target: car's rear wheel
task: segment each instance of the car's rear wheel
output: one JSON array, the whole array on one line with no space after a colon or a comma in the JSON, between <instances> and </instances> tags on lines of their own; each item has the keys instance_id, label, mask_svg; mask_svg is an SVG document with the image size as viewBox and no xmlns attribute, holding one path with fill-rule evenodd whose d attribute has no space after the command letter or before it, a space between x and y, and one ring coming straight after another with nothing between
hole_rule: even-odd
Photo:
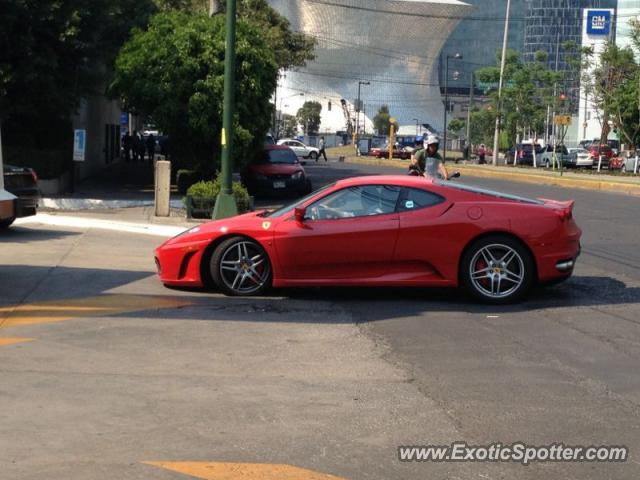
<instances>
[{"instance_id":1,"label":"car's rear wheel","mask_svg":"<svg viewBox=\"0 0 640 480\"><path fill-rule=\"evenodd\" d=\"M502 235L493 235L476 240L464 254L461 265L461 280L468 292L481 301L493 304L501 304L514 302L520 300L530 289L534 281L535 269L533 258L527 249L518 241L510 237Z\"/></svg>"},{"instance_id":2,"label":"car's rear wheel","mask_svg":"<svg viewBox=\"0 0 640 480\"><path fill-rule=\"evenodd\" d=\"M316 160L318 157L318 153L314 152L310 152L309 157L312 160Z\"/></svg>"},{"instance_id":3,"label":"car's rear wheel","mask_svg":"<svg viewBox=\"0 0 640 480\"><path fill-rule=\"evenodd\" d=\"M259 294L266 290L271 284L272 273L271 266L267 253L257 242L244 237L233 237L221 243L214 252L210 261L210 270L211 276L220 289L227 295L240 296L254 295Z\"/></svg>"},{"instance_id":4,"label":"car's rear wheel","mask_svg":"<svg viewBox=\"0 0 640 480\"><path fill-rule=\"evenodd\" d=\"M0 229L5 229L7 228L15 221L16 217L11 217L11 218L0 221Z\"/></svg>"}]
</instances>

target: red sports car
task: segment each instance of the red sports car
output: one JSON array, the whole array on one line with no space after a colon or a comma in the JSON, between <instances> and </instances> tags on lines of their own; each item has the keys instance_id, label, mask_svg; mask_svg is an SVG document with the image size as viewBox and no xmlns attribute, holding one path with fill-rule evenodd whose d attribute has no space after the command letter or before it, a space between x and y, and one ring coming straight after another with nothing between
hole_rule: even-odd
<instances>
[{"instance_id":1,"label":"red sports car","mask_svg":"<svg viewBox=\"0 0 640 480\"><path fill-rule=\"evenodd\" d=\"M521 198L455 183L408 176L369 176L342 180L325 187L294 203L276 211L261 211L203 224L167 241L155 251L160 280L170 286L195 286L216 285L228 295L255 295L270 287L327 286L463 286L478 299L491 303L505 303L521 299L534 284L562 281L570 276L580 249L581 231L572 218L573 202Z\"/></svg>"}]
</instances>

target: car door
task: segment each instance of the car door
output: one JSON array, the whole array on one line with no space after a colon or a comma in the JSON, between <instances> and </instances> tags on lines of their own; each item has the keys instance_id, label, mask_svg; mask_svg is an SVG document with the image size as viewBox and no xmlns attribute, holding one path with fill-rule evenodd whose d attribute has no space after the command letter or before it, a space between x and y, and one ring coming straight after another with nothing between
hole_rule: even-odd
<instances>
[{"instance_id":1,"label":"car door","mask_svg":"<svg viewBox=\"0 0 640 480\"><path fill-rule=\"evenodd\" d=\"M288 142L288 144L294 151L298 157L305 157L307 154L305 146L301 143L296 141L292 141Z\"/></svg>"},{"instance_id":2,"label":"car door","mask_svg":"<svg viewBox=\"0 0 640 480\"><path fill-rule=\"evenodd\" d=\"M450 235L451 227L448 220L442 216L451 206L451 202L439 195L424 189L405 187L402 191L398 204L399 220L399 235L390 273L399 281L422 283L441 279L442 265L447 262L455 262L456 256L450 250L453 246L446 240Z\"/></svg>"},{"instance_id":3,"label":"car door","mask_svg":"<svg viewBox=\"0 0 640 480\"><path fill-rule=\"evenodd\" d=\"M317 281L355 281L359 279L374 279L387 273L395 249L398 233L398 217L396 206L401 187L390 185L359 185L341 189L330 193L308 206L304 222L298 222L293 217L277 225L274 240L282 278L302 282Z\"/></svg>"}]
</instances>

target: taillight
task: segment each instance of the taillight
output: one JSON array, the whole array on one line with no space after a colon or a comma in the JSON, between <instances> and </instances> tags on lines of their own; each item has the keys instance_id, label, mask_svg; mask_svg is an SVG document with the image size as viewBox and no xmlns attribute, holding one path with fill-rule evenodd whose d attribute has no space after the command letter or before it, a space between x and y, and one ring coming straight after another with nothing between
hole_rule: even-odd
<instances>
[{"instance_id":1,"label":"taillight","mask_svg":"<svg viewBox=\"0 0 640 480\"><path fill-rule=\"evenodd\" d=\"M522 150L518 150L518 156L519 158L523 158L524 155L524 151Z\"/></svg>"},{"instance_id":2,"label":"taillight","mask_svg":"<svg viewBox=\"0 0 640 480\"><path fill-rule=\"evenodd\" d=\"M29 169L34 182L37 183L38 181L38 177L34 169Z\"/></svg>"},{"instance_id":3,"label":"taillight","mask_svg":"<svg viewBox=\"0 0 640 480\"><path fill-rule=\"evenodd\" d=\"M555 211L556 215L560 218L561 221L567 221L572 219L572 209L568 208L570 209L560 209Z\"/></svg>"}]
</instances>

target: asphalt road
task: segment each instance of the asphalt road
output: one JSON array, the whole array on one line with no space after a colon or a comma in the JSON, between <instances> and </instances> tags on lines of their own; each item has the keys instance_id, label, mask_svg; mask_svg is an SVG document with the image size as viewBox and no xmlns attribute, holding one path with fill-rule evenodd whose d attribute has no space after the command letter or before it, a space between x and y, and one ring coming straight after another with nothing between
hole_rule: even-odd
<instances>
[{"instance_id":1,"label":"asphalt road","mask_svg":"<svg viewBox=\"0 0 640 480\"><path fill-rule=\"evenodd\" d=\"M216 293L165 289L155 279L151 250L162 238L92 228L26 224L0 235L0 477L12 479L180 479L183 475L143 463L151 461L239 462L292 465L349 479L638 479L640 475L640 256L637 215L640 199L629 196L464 178L468 182L524 195L576 200L575 217L584 231L583 250L574 277L562 285L536 290L528 301L516 306L490 308L473 303L456 291L413 289L318 289L277 291L262 298L230 299ZM534 445L627 445L631 456L626 463L545 463L526 466L504 463L399 463L398 445L447 444L461 440L473 445L522 441ZM394 169L321 162L307 167L316 187L343 177L367 173L399 173ZM221 473L199 473L197 478L329 478L300 473L239 476L236 466ZM193 465L179 468L197 474Z\"/></svg>"}]
</instances>

